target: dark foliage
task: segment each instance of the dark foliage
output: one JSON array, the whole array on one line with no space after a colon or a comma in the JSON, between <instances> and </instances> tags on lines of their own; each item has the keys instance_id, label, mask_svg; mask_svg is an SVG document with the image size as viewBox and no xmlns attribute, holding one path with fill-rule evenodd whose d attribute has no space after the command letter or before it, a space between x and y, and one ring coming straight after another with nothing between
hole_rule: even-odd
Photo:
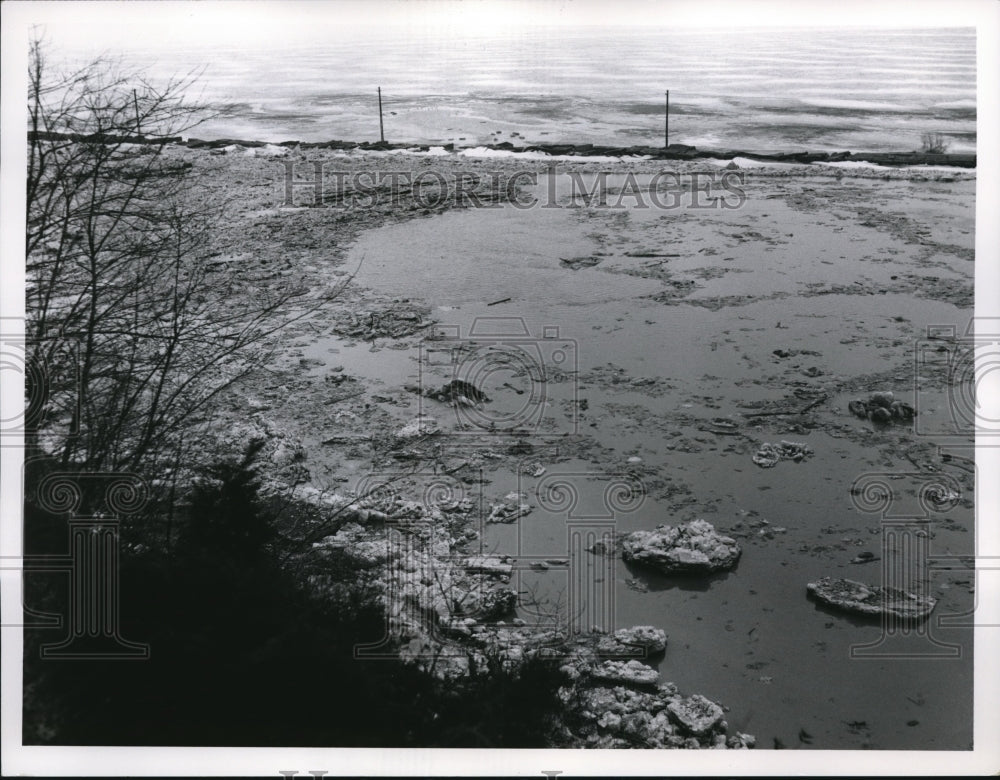
<instances>
[{"instance_id":1,"label":"dark foliage","mask_svg":"<svg viewBox=\"0 0 1000 780\"><path fill-rule=\"evenodd\" d=\"M558 711L559 672L549 663L529 663L516 673L504 672L494 660L491 670L454 685L395 661L354 659L354 645L380 640L385 622L380 604L355 586L321 597L278 565L269 523L261 516L255 498L256 482L245 464L216 468L195 492L173 550L122 556L121 587L122 636L151 645L149 660L82 661L40 659L39 642L52 642L51 629L26 632L25 743L93 745L358 746L542 747L550 717ZM52 540L60 520L28 506L29 535ZM29 591L49 611L62 611L67 594L57 587Z\"/></svg>"},{"instance_id":2,"label":"dark foliage","mask_svg":"<svg viewBox=\"0 0 1000 780\"><path fill-rule=\"evenodd\" d=\"M219 463L208 468L204 477L192 488L187 524L181 536L180 545L182 556L186 558L197 558L205 550L217 551L224 550L227 556L245 564L263 562L267 545L274 540L275 534L269 519L261 509L257 497L259 482L251 465L263 443L249 449L241 463Z\"/></svg>"}]
</instances>

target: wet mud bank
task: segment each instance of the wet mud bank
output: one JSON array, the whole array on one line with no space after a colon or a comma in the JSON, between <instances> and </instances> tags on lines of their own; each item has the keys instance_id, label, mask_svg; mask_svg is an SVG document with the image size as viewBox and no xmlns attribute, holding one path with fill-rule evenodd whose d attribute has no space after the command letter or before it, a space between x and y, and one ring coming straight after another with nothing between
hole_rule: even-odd
<instances>
[{"instance_id":1,"label":"wet mud bank","mask_svg":"<svg viewBox=\"0 0 1000 780\"><path fill-rule=\"evenodd\" d=\"M223 400L212 424L268 440L260 468L314 512L315 538L306 558L320 588L327 556L354 556L383 591L404 656L444 674L464 674L495 652L511 664L536 653L557 655L572 680L563 693L577 716L561 730L561 744L595 746L964 749L972 742L972 631L960 625L974 604L974 571L930 566L934 556L957 560L975 554L973 437L954 426L961 393L947 359L961 351L973 300L974 174L787 167L748 170L741 209L613 209L579 205L567 191L559 209L465 208L446 197L433 209L405 198L363 206L286 207L283 166L270 158L175 148L237 205L211 247L219 270L256 288L290 279L340 286L328 305L293 326L267 369ZM702 520L742 551L722 570L683 575L622 558L616 539ZM897 588L934 609L905 636L894 624L809 599L808 584L834 580ZM287 152L305 164L322 154L338 164L376 171L398 168L402 156L319 149ZM416 157L409 161L445 174L515 165L506 161ZM665 167L687 176L707 162L617 162L615 172L650 178ZM639 626L664 632L665 649L614 645L615 632ZM871 414L888 392L915 414ZM903 536L886 519L900 515L913 520ZM901 566L919 575L898 582Z\"/></svg>"}]
</instances>

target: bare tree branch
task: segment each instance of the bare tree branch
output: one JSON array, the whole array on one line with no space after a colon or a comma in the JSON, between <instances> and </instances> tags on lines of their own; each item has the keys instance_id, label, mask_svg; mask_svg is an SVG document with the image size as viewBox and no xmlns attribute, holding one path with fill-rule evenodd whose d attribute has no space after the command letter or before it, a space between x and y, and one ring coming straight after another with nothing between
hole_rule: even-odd
<instances>
[{"instance_id":1,"label":"bare tree branch","mask_svg":"<svg viewBox=\"0 0 1000 780\"><path fill-rule=\"evenodd\" d=\"M50 69L44 41L34 40L29 58L26 289L27 331L35 359L53 380L40 428L26 444L70 465L89 470L122 470L154 474L190 463L199 440L193 422L221 393L265 364L282 329L314 312L340 292L276 282L251 291L227 275L213 271L206 256L209 239L230 205L204 190L189 162L167 142L208 118L206 107L187 98L200 73L192 72L158 85L107 57L62 74ZM73 395L72 413L60 415L60 400ZM58 384L62 373L72 373L76 381Z\"/></svg>"}]
</instances>

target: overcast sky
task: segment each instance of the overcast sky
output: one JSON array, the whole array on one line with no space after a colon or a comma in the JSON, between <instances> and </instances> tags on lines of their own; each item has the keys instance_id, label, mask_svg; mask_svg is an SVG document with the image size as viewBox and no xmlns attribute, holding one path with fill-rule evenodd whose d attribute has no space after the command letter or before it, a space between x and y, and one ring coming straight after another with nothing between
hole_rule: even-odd
<instances>
[{"instance_id":1,"label":"overcast sky","mask_svg":"<svg viewBox=\"0 0 1000 780\"><path fill-rule=\"evenodd\" d=\"M883 26L954 26L973 23L979 0L926 1L846 0L815 2L800 0L757 2L753 0L685 2L666 0L418 0L409 3L396 0L306 0L274 2L246 0L187 2L23 2L3 2L5 24L13 18L43 25L54 45L76 50L117 49L161 49L177 46L247 45L252 46L315 43L362 29L444 36L508 34L523 28L582 25L595 26L630 25L680 27L743 28L750 26L874 25Z\"/></svg>"}]
</instances>

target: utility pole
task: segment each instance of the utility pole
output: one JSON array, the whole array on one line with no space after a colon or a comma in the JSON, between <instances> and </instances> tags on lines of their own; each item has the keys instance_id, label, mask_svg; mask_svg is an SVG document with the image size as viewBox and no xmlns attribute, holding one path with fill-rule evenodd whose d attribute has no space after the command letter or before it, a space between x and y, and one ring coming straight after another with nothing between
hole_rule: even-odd
<instances>
[{"instance_id":1,"label":"utility pole","mask_svg":"<svg viewBox=\"0 0 1000 780\"><path fill-rule=\"evenodd\" d=\"M141 137L140 117L138 104L137 93L136 89L133 87L133 94L134 106L136 121L136 132L139 137Z\"/></svg>"},{"instance_id":2,"label":"utility pole","mask_svg":"<svg viewBox=\"0 0 1000 780\"><path fill-rule=\"evenodd\" d=\"M383 120L382 100L381 93L381 89L379 85L378 90L379 118L380 128L380 142L385 143Z\"/></svg>"},{"instance_id":3,"label":"utility pole","mask_svg":"<svg viewBox=\"0 0 1000 780\"><path fill-rule=\"evenodd\" d=\"M666 95L665 104L665 148L669 148L669 97L670 93L668 89L665 94Z\"/></svg>"}]
</instances>

